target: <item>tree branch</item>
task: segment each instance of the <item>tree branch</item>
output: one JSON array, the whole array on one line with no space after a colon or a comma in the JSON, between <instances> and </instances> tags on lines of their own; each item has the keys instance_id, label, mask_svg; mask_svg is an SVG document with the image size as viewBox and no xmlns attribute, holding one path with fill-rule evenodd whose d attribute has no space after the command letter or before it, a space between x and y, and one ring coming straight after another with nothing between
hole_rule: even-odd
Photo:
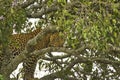
<instances>
[{"instance_id":1,"label":"tree branch","mask_svg":"<svg viewBox=\"0 0 120 80\"><path fill-rule=\"evenodd\" d=\"M38 11L34 13L32 13L28 11L27 13L27 17L30 18L42 18L43 15L48 14L54 11L60 10L62 8L61 4L56 1L54 1L52 5L51 3L51 6L47 7L48 8L41 6L43 4L39 5L41 4L37 5L35 5L34 7L34 5L29 8L30 9L35 8L33 9L37 8L35 9L39 8L39 11ZM81 3L77 1L73 1L75 2L67 3L65 6L66 10L68 10L68 11L72 8L74 7L79 8L81 7ZM46 2L45 1L45 3L46 3Z\"/></svg>"},{"instance_id":2,"label":"tree branch","mask_svg":"<svg viewBox=\"0 0 120 80\"><path fill-rule=\"evenodd\" d=\"M29 52L27 53L34 51L32 48L39 42L44 38L42 37L44 37L48 34L49 34L53 33L58 32L63 30L55 26L50 26L48 27L47 27L44 29L39 33L37 33L39 34L35 36L35 37L28 41L26 48L26 50Z\"/></svg>"},{"instance_id":3,"label":"tree branch","mask_svg":"<svg viewBox=\"0 0 120 80\"><path fill-rule=\"evenodd\" d=\"M72 49L65 48L61 47L47 47L49 48L45 48L40 50L36 50L28 55L34 55L38 57L38 58L42 58L46 52L56 52L54 51L59 52L65 52L66 54L70 54L76 56L78 59L75 60L68 65L65 69L66 70L70 70L75 64L79 63L94 62L96 61L100 63L109 64L115 64L120 65L120 61L115 61L109 60L102 58L89 58L81 56L75 55L73 54L78 54L78 53L83 51L81 50L85 50L86 47L82 48L84 47L82 47L76 50ZM9 69L9 73L11 70L11 73L24 58L25 60L25 54L27 53L22 53L22 54L15 58L15 60L13 60L11 64L10 63L8 67ZM12 67L12 71L11 69Z\"/></svg>"},{"instance_id":4,"label":"tree branch","mask_svg":"<svg viewBox=\"0 0 120 80\"><path fill-rule=\"evenodd\" d=\"M30 6L29 10L30 9L40 9L49 1L47 0L43 1L42 1L38 4Z\"/></svg>"},{"instance_id":5,"label":"tree branch","mask_svg":"<svg viewBox=\"0 0 120 80\"><path fill-rule=\"evenodd\" d=\"M10 75L14 69L15 70L17 68L18 64L22 62L26 57L25 53L26 54L28 53L24 50L21 54L20 52L20 55L17 56L12 60L11 61L7 66L7 70L6 68L7 72L7 74L9 74Z\"/></svg>"},{"instance_id":6,"label":"tree branch","mask_svg":"<svg viewBox=\"0 0 120 80\"><path fill-rule=\"evenodd\" d=\"M25 8L32 4L36 1L38 0L27 0L27 1L21 4L20 6L23 8Z\"/></svg>"},{"instance_id":7,"label":"tree branch","mask_svg":"<svg viewBox=\"0 0 120 80\"><path fill-rule=\"evenodd\" d=\"M110 49L111 50L117 51L120 52L120 47L117 47L111 44L108 44L108 46Z\"/></svg>"},{"instance_id":8,"label":"tree branch","mask_svg":"<svg viewBox=\"0 0 120 80\"><path fill-rule=\"evenodd\" d=\"M33 54L37 56L39 56L39 58L44 57L40 55L42 55L46 52L56 52L54 51L59 52L65 52L67 54L75 55L78 59L75 60L68 65L66 69L69 70L76 64L79 63L94 62L96 61L100 63L109 64L115 64L120 65L120 61L114 61L103 58L93 58L95 57L90 58L76 55L74 54L78 54L78 53L83 51L81 50L85 50L86 47L82 48L80 48L77 50L64 48L62 47L47 47L49 48L45 48L41 50L36 51L31 54Z\"/></svg>"},{"instance_id":9,"label":"tree branch","mask_svg":"<svg viewBox=\"0 0 120 80\"><path fill-rule=\"evenodd\" d=\"M27 17L30 18L42 18L42 16L51 12L59 10L59 7L57 6L51 6L51 7L44 9L43 9L40 11L36 13L31 14L28 10L27 14Z\"/></svg>"},{"instance_id":10,"label":"tree branch","mask_svg":"<svg viewBox=\"0 0 120 80\"><path fill-rule=\"evenodd\" d=\"M38 80L46 80L50 79L48 80L53 80L57 78L65 79L70 80L79 80L72 77L70 77L64 74L65 71L57 71L59 72L52 73L41 78Z\"/></svg>"}]
</instances>

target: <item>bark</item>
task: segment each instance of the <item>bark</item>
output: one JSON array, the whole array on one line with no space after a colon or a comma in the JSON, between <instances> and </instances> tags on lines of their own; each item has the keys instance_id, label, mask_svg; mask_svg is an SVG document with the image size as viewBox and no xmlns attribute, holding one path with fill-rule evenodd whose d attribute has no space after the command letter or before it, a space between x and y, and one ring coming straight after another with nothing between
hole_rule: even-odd
<instances>
[{"instance_id":1,"label":"bark","mask_svg":"<svg viewBox=\"0 0 120 80\"><path fill-rule=\"evenodd\" d=\"M25 8L31 5L32 3L33 5L35 1L38 1L36 0L28 0L19 6L23 7L21 8Z\"/></svg>"}]
</instances>

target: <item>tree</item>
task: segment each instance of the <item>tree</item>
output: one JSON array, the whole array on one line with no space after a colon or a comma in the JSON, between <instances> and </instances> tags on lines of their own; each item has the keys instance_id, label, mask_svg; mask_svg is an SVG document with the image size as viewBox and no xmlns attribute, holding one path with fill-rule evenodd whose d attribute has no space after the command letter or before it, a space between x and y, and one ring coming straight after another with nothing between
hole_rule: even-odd
<instances>
[{"instance_id":1,"label":"tree","mask_svg":"<svg viewBox=\"0 0 120 80\"><path fill-rule=\"evenodd\" d=\"M120 31L120 4L119 0L26 0L28 1L20 0L13 0L15 1L9 0L10 1L5 0L0 2L0 49L0 53L3 57L3 59L0 63L1 63L0 68L0 73L3 77L5 80L9 80L9 76L13 70L15 70L18 64L22 62L23 62L24 59L30 55L34 54L34 55L38 56L39 64L39 68L45 67L49 72L49 74L41 78L40 80L53 80L59 78L57 79L70 80L81 80L81 79L85 80L88 78L91 80L98 80L105 79L109 80L112 79L116 79L116 80L120 79L119 67L120 65ZM31 18L38 18L39 20L35 27L41 26L45 29L41 32L37 34L39 35L37 36L32 39L30 39L26 45L25 49L22 53L11 60L10 55L11 55L8 46L10 35L12 35L14 29L17 33L21 33L21 30L28 29L32 29L28 21ZM55 32L59 32L61 30L63 31L59 34L62 36L65 36L65 42L63 47L55 47L53 46L45 48L38 50L34 50L32 52L30 47L36 45L37 41L37 40L41 40L41 38L47 34ZM57 56L51 53L52 52L64 52L64 54ZM49 61L47 64L45 60Z\"/></svg>"}]
</instances>

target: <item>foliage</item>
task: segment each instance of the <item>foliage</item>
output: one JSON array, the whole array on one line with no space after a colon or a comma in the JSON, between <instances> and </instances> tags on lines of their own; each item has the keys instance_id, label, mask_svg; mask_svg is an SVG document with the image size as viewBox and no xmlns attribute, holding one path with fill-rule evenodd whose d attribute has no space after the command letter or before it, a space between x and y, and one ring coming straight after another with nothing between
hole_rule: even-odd
<instances>
[{"instance_id":1,"label":"foliage","mask_svg":"<svg viewBox=\"0 0 120 80\"><path fill-rule=\"evenodd\" d=\"M1 74L0 76L0 80L4 80Z\"/></svg>"},{"instance_id":2,"label":"foliage","mask_svg":"<svg viewBox=\"0 0 120 80\"><path fill-rule=\"evenodd\" d=\"M39 69L42 70L43 68L50 72L51 73L50 77L53 73L53 76L57 77L62 79L64 77L65 80L69 80L69 77L72 77L78 80L79 79L83 79L87 80L89 76L90 80L101 80L105 79L107 80L114 79L118 80L120 78L119 74L120 50L120 1L118 0L65 0L35 0L35 2L31 0L31 2L27 1L29 5L24 4L24 6L20 4L24 3L23 1L17 3L21 3L15 5L21 5L19 6L11 6L13 2L11 1L13 0L5 1L7 0L3 1L0 1L0 33L0 44L3 43L7 46L6 42L7 44L9 37L12 33L13 29L14 29L18 32L22 31L21 30L30 28L32 24L30 23L26 23L28 22L27 18L39 18L38 22L35 27L42 26L42 28L45 28L46 26L55 25L59 28L63 30L63 31L60 35L64 36L66 41L65 40L64 48L75 51L74 53L70 54L70 52L67 53L67 56L65 53L61 55L57 56L51 53L46 53L39 61ZM79 52L79 48L83 48L81 47L85 47L85 49Z\"/></svg>"},{"instance_id":3,"label":"foliage","mask_svg":"<svg viewBox=\"0 0 120 80\"><path fill-rule=\"evenodd\" d=\"M0 42L3 43L7 43L8 42L8 38L12 33L13 35L13 29L14 29L19 32L24 28L23 23L25 23L26 19L25 15L25 11L21 8L14 5L13 4L13 0L5 1L7 0L3 1L4 0L0 1L0 7L1 5L0 10L0 14L1 18L0 25Z\"/></svg>"},{"instance_id":4,"label":"foliage","mask_svg":"<svg viewBox=\"0 0 120 80\"><path fill-rule=\"evenodd\" d=\"M66 35L67 33L67 40L66 47L72 48L73 49L77 49L83 46L84 45L91 45L91 47L87 49L88 50L80 54L81 55L88 58L93 57L104 58L115 61L116 59L114 58L118 58L118 62L120 57L118 52L115 54L111 52L110 51L109 53L110 49L109 45L112 45L118 47L120 46L120 5L118 1L114 0L98 0L100 1L94 0L83 0L74 2L78 5L74 6L72 3L70 4L66 4L65 0L60 0L60 2L58 3L61 7L59 10L46 16L46 19L53 24L58 25L59 27L64 29L65 33ZM116 77L119 75L114 75L114 71L109 68L106 67L109 66L113 67L112 66L108 64L109 65L101 64L96 62L90 63L92 62L87 62L85 63L75 67L78 71L82 71L78 68L81 67L83 68L82 72L83 71L87 74L82 74L87 76L87 75L91 76L91 79L93 80L97 78L95 77L102 79L114 79L114 78L118 79L120 77ZM44 63L45 67L46 67L51 71L59 71L60 67L59 69L58 66L53 65L55 64ZM73 60L70 56L68 61L64 61L64 59L62 60L66 63L72 62L74 59ZM94 64L97 68L98 66L98 69L94 70ZM64 68L68 65L63 65L62 68ZM113 74L113 75L109 75L108 73L109 73ZM84 78L86 76L80 76ZM72 7L68 7L72 5L73 5ZM99 72L100 70L100 74Z\"/></svg>"}]
</instances>

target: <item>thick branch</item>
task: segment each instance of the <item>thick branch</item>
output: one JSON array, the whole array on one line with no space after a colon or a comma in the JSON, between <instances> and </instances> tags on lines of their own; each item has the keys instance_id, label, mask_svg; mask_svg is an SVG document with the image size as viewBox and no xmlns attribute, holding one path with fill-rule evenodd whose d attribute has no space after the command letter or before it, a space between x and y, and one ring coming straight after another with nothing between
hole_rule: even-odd
<instances>
[{"instance_id":1,"label":"thick branch","mask_svg":"<svg viewBox=\"0 0 120 80\"><path fill-rule=\"evenodd\" d=\"M114 61L103 58L91 58L75 55L78 54L84 50L85 50L86 47L82 48L84 47L82 47L77 50L64 48L62 47L47 47L49 48L45 48L41 50L36 51L31 54L33 54L37 56L39 56L39 58L43 57L40 55L43 55L47 52L56 52L54 51L59 52L65 52L66 54L70 54L76 56L78 59L75 60L68 65L66 69L70 70L75 64L80 63L92 62L96 62L95 61L100 63L109 64L115 64L120 65L120 61Z\"/></svg>"},{"instance_id":2,"label":"thick branch","mask_svg":"<svg viewBox=\"0 0 120 80\"><path fill-rule=\"evenodd\" d=\"M39 33L38 34L37 36L36 36L32 39L28 41L26 48L27 51L30 52L35 51L31 49L39 42L44 38L42 37L44 37L48 34L60 31L61 30L57 28L59 27L54 26L50 26L48 27L47 27Z\"/></svg>"},{"instance_id":3,"label":"thick branch","mask_svg":"<svg viewBox=\"0 0 120 80\"><path fill-rule=\"evenodd\" d=\"M95 58L91 59L92 62L96 61L97 62L107 64L115 64L120 65L120 61L114 61L103 58Z\"/></svg>"},{"instance_id":4,"label":"thick branch","mask_svg":"<svg viewBox=\"0 0 120 80\"><path fill-rule=\"evenodd\" d=\"M30 12L27 12L27 17L30 18L42 18L42 16L51 12L56 11L59 9L58 6L54 6L50 7L46 9L44 9L39 12L31 14Z\"/></svg>"},{"instance_id":5,"label":"thick branch","mask_svg":"<svg viewBox=\"0 0 120 80\"><path fill-rule=\"evenodd\" d=\"M109 46L110 50L114 50L115 51L120 52L120 47L117 47L111 44L108 44L108 48Z\"/></svg>"},{"instance_id":6,"label":"thick branch","mask_svg":"<svg viewBox=\"0 0 120 80\"><path fill-rule=\"evenodd\" d=\"M17 68L18 64L22 62L26 57L26 55L24 55L28 52L24 51L19 55L14 58L16 59L13 59L8 65L6 71L7 69L7 73L5 73L10 75L14 69L15 70Z\"/></svg>"},{"instance_id":7,"label":"thick branch","mask_svg":"<svg viewBox=\"0 0 120 80\"><path fill-rule=\"evenodd\" d=\"M27 13L27 17L30 18L42 18L43 15L48 14L52 12L60 10L62 7L63 9L63 4L61 7L61 4L56 1L54 1L52 5L51 3L51 6L47 7L47 8L43 6L39 5L35 5L34 7L34 5L30 7L30 9L34 8L35 9L39 8L39 11L38 11L34 13L32 13L28 11ZM67 3L64 7L68 10L69 10L74 7L78 8L82 7L81 6L80 2L76 1L73 2L69 3Z\"/></svg>"},{"instance_id":8,"label":"thick branch","mask_svg":"<svg viewBox=\"0 0 120 80\"><path fill-rule=\"evenodd\" d=\"M25 8L32 4L36 1L38 0L28 0L19 6L23 7L21 8Z\"/></svg>"},{"instance_id":9,"label":"thick branch","mask_svg":"<svg viewBox=\"0 0 120 80\"><path fill-rule=\"evenodd\" d=\"M53 80L57 78L61 78L62 79L66 78L68 80L79 80L72 77L70 77L64 74L65 71L57 71L59 72L52 73L41 78L38 80L49 80L47 79L52 80Z\"/></svg>"},{"instance_id":10,"label":"thick branch","mask_svg":"<svg viewBox=\"0 0 120 80\"><path fill-rule=\"evenodd\" d=\"M38 4L30 6L29 10L30 9L39 9L37 8L41 9L48 1L49 0L44 0L46 1L42 1Z\"/></svg>"},{"instance_id":11,"label":"thick branch","mask_svg":"<svg viewBox=\"0 0 120 80\"><path fill-rule=\"evenodd\" d=\"M66 70L70 70L75 64L80 63L93 62L97 61L96 62L107 64L115 64L120 65L120 62L119 61L115 61L109 60L102 58L89 58L76 55L74 54L77 54L81 52L83 51L81 50L85 50L86 47L82 48L84 47L82 47L76 50L72 49L65 48L61 47L47 47L49 48L40 49L42 50L37 50L29 54L30 55L34 55L39 57L37 58L42 58L46 52L56 52L54 51L59 52L66 52L64 53L74 55L79 58L75 60L68 65L65 69ZM12 63L9 64L8 67L9 72L12 72L23 59L25 59L25 55L23 55L27 53L22 53L22 54L15 58L12 62Z\"/></svg>"}]
</instances>

